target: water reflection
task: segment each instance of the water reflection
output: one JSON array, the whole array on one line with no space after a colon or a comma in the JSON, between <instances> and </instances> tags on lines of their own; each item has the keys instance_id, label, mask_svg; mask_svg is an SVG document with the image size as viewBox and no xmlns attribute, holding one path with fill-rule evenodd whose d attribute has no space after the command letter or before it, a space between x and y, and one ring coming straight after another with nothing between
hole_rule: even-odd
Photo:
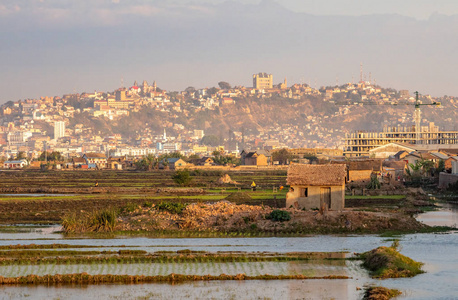
<instances>
[{"instance_id":1,"label":"water reflection","mask_svg":"<svg viewBox=\"0 0 458 300\"><path fill-rule=\"evenodd\" d=\"M198 298L207 299L250 298L287 299L361 299L362 293L360 289L366 284L374 284L402 290L404 299L455 299L458 294L458 231L444 234L419 234L400 236L400 245L401 253L425 264L424 269L427 273L411 278L390 279L381 281L371 279L357 262L344 262L340 261L316 265L299 262L277 263L241 263L235 267L230 264L188 264L188 270L183 266L163 266L162 273L212 274L246 272L244 273L305 272L309 274L341 273L353 278L348 280L309 280L221 282L195 282L175 285L165 284L66 286L55 287L33 286L0 286L0 294L3 298L21 299L25 298L42 299L56 298L69 299L133 299L193 299ZM42 230L38 231L7 233L0 232L0 245L21 244L46 244L59 243L75 245L92 245L100 247L125 245L137 249L148 249L153 252L162 250L173 251L184 249L211 251L279 252L308 251L340 251L363 252L383 245L387 246L391 244L390 240L375 235L357 236L319 236L295 238L264 238L166 239L139 238L98 240L94 239L66 239L61 235L52 233L54 229ZM159 272L159 267L154 271L154 265L139 266L118 264L115 268L105 264L100 270L98 265L61 266L70 267L70 271L87 272L94 268L95 273L107 272L120 274L126 272ZM458 210L456 205L452 205L440 211L422 214L417 218L426 224L451 226L458 223ZM26 268L39 268L47 266L24 266L24 271L18 266L9 266L11 269L0 267L0 277L19 272L27 272ZM42 272L52 273L52 266ZM57 239L39 240L44 237Z\"/></svg>"},{"instance_id":2,"label":"water reflection","mask_svg":"<svg viewBox=\"0 0 458 300\"><path fill-rule=\"evenodd\" d=\"M458 220L458 205L449 203L439 203L438 206L440 206L440 210L428 212L419 215L415 218L420 221L430 226L447 226L457 228Z\"/></svg>"},{"instance_id":3,"label":"water reflection","mask_svg":"<svg viewBox=\"0 0 458 300\"><path fill-rule=\"evenodd\" d=\"M21 299L30 299L31 294L36 299L73 299L77 300L84 299L343 299L361 299L362 291L356 289L356 285L348 280L286 280L284 281L224 281L196 282L172 285L168 284L115 285L40 287L0 287L0 293L8 298Z\"/></svg>"},{"instance_id":4,"label":"water reflection","mask_svg":"<svg viewBox=\"0 0 458 300\"><path fill-rule=\"evenodd\" d=\"M272 262L267 261L261 262L215 262L195 263L191 262L177 263L125 263L75 264L66 264L56 265L50 264L28 265L6 265L0 266L0 275L6 277L15 277L31 275L32 274L41 276L46 275L67 274L80 273L85 272L92 275L105 275L109 274L116 275L143 275L147 276L168 275L172 273L190 275L212 275L217 276L221 274L235 275L243 273L249 276L255 276L267 274L274 275L305 275L311 277L319 277L335 275L344 276L354 276L361 272L361 268L359 268L359 262L351 261L343 261L316 260L312 261Z\"/></svg>"},{"instance_id":5,"label":"water reflection","mask_svg":"<svg viewBox=\"0 0 458 300\"><path fill-rule=\"evenodd\" d=\"M29 240L31 241L43 239L62 239L65 237L59 233L63 230L61 225L48 225L44 226L34 225L22 225L17 225L7 226L9 225L0 226L0 240ZM14 243L8 243L11 244L16 244Z\"/></svg>"}]
</instances>

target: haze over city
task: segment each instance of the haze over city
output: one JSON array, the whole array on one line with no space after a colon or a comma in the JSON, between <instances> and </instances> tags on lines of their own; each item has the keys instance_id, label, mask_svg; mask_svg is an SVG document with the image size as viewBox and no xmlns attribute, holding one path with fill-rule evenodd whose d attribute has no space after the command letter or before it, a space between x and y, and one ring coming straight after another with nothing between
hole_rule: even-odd
<instances>
[{"instance_id":1,"label":"haze over city","mask_svg":"<svg viewBox=\"0 0 458 300\"><path fill-rule=\"evenodd\" d=\"M453 1L270 1L118 1L0 1L0 37L2 44L0 51L0 87L3 91L0 102L73 93L114 90L123 84L127 86L135 80L157 81L160 86L168 91L183 90L190 85L199 88L216 86L221 79L235 85L251 86L251 74L262 72L272 73L279 82L286 77L290 83L307 83L315 87L358 81L361 61L366 74L371 74L378 84L398 89L417 90L434 96L458 95L454 67L458 62L455 52L458 42L455 38L458 30L457 7Z\"/></svg>"},{"instance_id":2,"label":"haze over city","mask_svg":"<svg viewBox=\"0 0 458 300\"><path fill-rule=\"evenodd\" d=\"M458 63L458 0L9 0L0 0L0 259L0 298L16 299L384 299L455 299L458 294L458 121L458 90L456 71Z\"/></svg>"}]
</instances>

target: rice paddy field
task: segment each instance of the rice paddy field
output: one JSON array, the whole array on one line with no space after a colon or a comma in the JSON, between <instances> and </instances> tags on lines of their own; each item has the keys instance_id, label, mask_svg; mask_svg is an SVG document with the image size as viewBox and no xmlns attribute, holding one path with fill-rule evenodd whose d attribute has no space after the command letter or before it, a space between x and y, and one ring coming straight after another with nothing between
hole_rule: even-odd
<instances>
[{"instance_id":1,"label":"rice paddy field","mask_svg":"<svg viewBox=\"0 0 458 300\"><path fill-rule=\"evenodd\" d=\"M267 238L182 238L160 239L143 237L139 238L96 239L88 238L68 238L46 226L36 227L28 226L28 230L4 232L0 230L0 296L6 299L186 299L362 299L365 286L379 285L400 289L403 299L452 299L457 292L456 287L456 233L442 234L418 234L397 237L402 253L425 263L423 268L426 273L410 278L399 278L380 280L373 279L360 260L354 260L355 252L365 252L380 246L390 246L395 239L371 235L359 236L314 236L298 238L275 237Z\"/></svg>"},{"instance_id":2,"label":"rice paddy field","mask_svg":"<svg viewBox=\"0 0 458 300\"><path fill-rule=\"evenodd\" d=\"M213 237L199 233L180 235L137 236L133 232L114 236L66 235L59 224L64 214L112 207L117 208L161 202L196 203L216 202L240 191L249 196L230 200L240 204L267 205L275 207L283 207L286 191L275 190L286 183L286 171L272 171L246 171L228 172L231 178L240 184L217 184L223 172L204 172L192 174L193 180L190 187L180 187L172 179L172 171L135 172L97 171L0 172L0 295L0 299L315 299L362 299L366 286L378 285L399 289L405 299L453 299L458 293L456 286L458 262L456 257L457 233L431 233L397 236L402 253L424 264L425 273L409 279L404 278L377 280L362 266L362 261L355 259L356 254L392 244L394 239L373 235L332 235L298 236L278 235L251 236L235 232L222 236ZM433 211L421 216L425 220L437 218ZM392 197L390 205L403 201L405 197ZM456 208L446 217L456 220ZM250 186L253 180L257 183L257 191L251 191ZM370 200L383 202L384 198ZM93 187L96 180L100 187Z\"/></svg>"},{"instance_id":3,"label":"rice paddy field","mask_svg":"<svg viewBox=\"0 0 458 300\"><path fill-rule=\"evenodd\" d=\"M94 187L95 181L98 181L100 188L116 187L130 189L133 191L141 192L140 188L154 188L173 187L178 185L172 180L173 170L134 171L93 170L85 171L49 171L27 170L22 170L18 171L6 171L0 172L1 188L19 188L23 187L32 188L59 188L78 189ZM193 178L190 186L210 188L217 184L218 180L222 175L226 174L230 175L231 179L240 184L231 186L234 187L249 188L253 180L260 188L270 188L274 186L284 185L286 181L286 170L252 170L246 171L236 170L232 171L210 170L200 170L190 171Z\"/></svg>"},{"instance_id":4,"label":"rice paddy field","mask_svg":"<svg viewBox=\"0 0 458 300\"><path fill-rule=\"evenodd\" d=\"M236 192L243 191L249 193L249 199L234 199L230 201L240 204L268 205L275 207L282 207L285 203L286 188L279 192L278 187L286 184L286 171L282 170L258 171L236 171L232 172L210 171L192 171L192 180L189 187L180 187L172 179L173 171L165 170L157 170L149 172L111 171L48 171L44 172L31 170L23 171L6 171L0 172L0 224L50 224L59 223L65 214L71 212L79 212L90 209L97 210L111 207L120 208L128 204L141 205L145 203L158 203L164 201L188 203L197 202L214 202L219 201ZM218 179L224 174L228 174L239 184L218 184ZM254 180L258 186L256 191L252 191L250 185ZM99 187L94 187L96 181Z\"/></svg>"}]
</instances>

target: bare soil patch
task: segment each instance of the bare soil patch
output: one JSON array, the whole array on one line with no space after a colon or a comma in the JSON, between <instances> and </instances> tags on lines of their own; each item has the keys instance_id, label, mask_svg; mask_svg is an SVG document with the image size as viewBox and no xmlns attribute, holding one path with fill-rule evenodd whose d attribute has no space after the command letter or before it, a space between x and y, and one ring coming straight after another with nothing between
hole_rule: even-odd
<instances>
[{"instance_id":1,"label":"bare soil patch","mask_svg":"<svg viewBox=\"0 0 458 300\"><path fill-rule=\"evenodd\" d=\"M214 203L194 203L187 206L180 215L164 211L157 210L154 205L150 207L138 207L134 210L118 218L118 223L113 230L126 231L183 230L200 231L220 231L224 232L237 231L289 232L316 233L348 233L352 232L363 233L376 233L390 230L403 231L413 231L422 229L427 226L417 221L412 217L401 213L371 212L346 210L342 211L328 211L322 214L317 211L305 211L292 208L282 210L287 211L291 216L290 221L280 222L271 220L265 217L272 212L273 208L267 206L249 205L237 205L228 201L222 201Z\"/></svg>"}]
</instances>

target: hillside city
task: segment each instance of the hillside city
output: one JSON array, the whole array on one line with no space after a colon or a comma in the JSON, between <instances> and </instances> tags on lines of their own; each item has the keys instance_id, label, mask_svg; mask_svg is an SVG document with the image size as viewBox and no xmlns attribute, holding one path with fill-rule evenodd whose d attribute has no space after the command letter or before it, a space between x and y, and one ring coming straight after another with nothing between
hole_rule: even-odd
<instances>
[{"instance_id":1,"label":"hillside city","mask_svg":"<svg viewBox=\"0 0 458 300\"><path fill-rule=\"evenodd\" d=\"M151 84L144 80L140 85L136 80L131 87L122 87L114 91L85 93L6 102L0 109L0 154L4 160L17 158L19 154L31 160L39 158L45 149L50 152L59 152L66 160L92 152L104 153L108 156L140 157L150 154L158 155L176 152L189 156L195 154L202 156L211 155L215 150L237 156L245 149L316 148L342 149L345 135L356 130L380 130L387 126L412 126L414 95L408 91L383 88L368 80L361 79L358 83L348 83L340 86L313 88L309 85L296 83L288 86L287 79L275 86L272 74L261 73L253 75L253 87L233 86L226 82L219 82L218 87L206 88L189 87L179 92L168 92L158 87L155 81ZM458 99L450 96L436 98L423 94L420 99L425 102L440 101L447 108L447 112L434 108L425 113L424 122L431 118L440 126L452 125L453 112L458 106Z\"/></svg>"}]
</instances>

